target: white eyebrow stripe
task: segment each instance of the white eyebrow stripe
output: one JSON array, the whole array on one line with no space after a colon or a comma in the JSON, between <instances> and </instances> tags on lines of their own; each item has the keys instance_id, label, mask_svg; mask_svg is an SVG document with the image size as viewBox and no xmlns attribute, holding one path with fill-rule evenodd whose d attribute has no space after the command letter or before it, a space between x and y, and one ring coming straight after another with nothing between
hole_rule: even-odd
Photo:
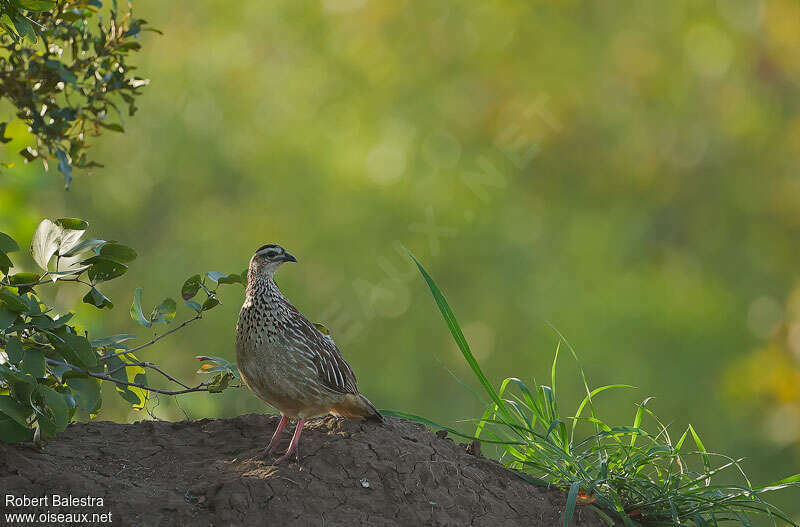
<instances>
[{"instance_id":1,"label":"white eyebrow stripe","mask_svg":"<svg viewBox=\"0 0 800 527\"><path fill-rule=\"evenodd\" d=\"M256 255L262 255L270 251L273 251L277 253L281 253L285 252L275 247L269 247L256 252Z\"/></svg>"}]
</instances>

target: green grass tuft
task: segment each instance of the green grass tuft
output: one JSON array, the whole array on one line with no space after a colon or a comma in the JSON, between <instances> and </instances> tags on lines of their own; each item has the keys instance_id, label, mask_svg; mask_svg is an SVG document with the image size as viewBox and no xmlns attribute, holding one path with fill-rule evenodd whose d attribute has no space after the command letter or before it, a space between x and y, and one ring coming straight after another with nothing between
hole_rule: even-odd
<instances>
[{"instance_id":1,"label":"green grass tuft","mask_svg":"<svg viewBox=\"0 0 800 527\"><path fill-rule=\"evenodd\" d=\"M595 411L594 398L604 391L632 387L619 384L590 389L582 368L578 366L586 393L573 416L562 417L557 403L556 372L562 342L577 361L577 355L561 333L552 366L550 385L526 383L515 377L505 379L497 390L488 380L474 357L455 317L442 292L419 262L409 254L420 270L458 347L488 397L487 408L476 424L474 437L418 416L401 412L389 412L457 435L497 445L503 462L533 483L554 485L568 492L563 524L570 525L575 507L585 505L598 506L601 517L611 525L613 515L627 527L646 525L709 527L731 522L750 527L755 516L767 517L773 525L797 525L780 510L762 499L764 494L789 487L800 487L800 473L765 486L753 486L741 466L741 460L708 451L691 424L675 442L666 427L649 407L650 397L638 405L631 425L613 426L603 421ZM578 423L590 423L592 432L583 437L575 437ZM739 484L718 483L719 474L737 477Z\"/></svg>"}]
</instances>

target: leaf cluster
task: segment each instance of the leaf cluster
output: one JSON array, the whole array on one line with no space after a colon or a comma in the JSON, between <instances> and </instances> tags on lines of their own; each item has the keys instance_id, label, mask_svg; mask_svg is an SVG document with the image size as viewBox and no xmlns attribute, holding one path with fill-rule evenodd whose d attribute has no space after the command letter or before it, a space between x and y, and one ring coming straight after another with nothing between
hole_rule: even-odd
<instances>
[{"instance_id":1,"label":"leaf cluster","mask_svg":"<svg viewBox=\"0 0 800 527\"><path fill-rule=\"evenodd\" d=\"M139 36L145 31L153 31L144 20L133 17L131 9L121 14L114 0L110 11L101 14L102 4L99 0L0 0L0 79L0 96L14 105L16 117L25 122L36 143L20 151L26 162L41 159L47 168L49 160L55 162L69 189L73 170L103 166L89 158L87 152L91 138L99 136L102 130L124 132L124 118L136 114L135 100L149 81L134 74L136 68L127 63L130 53L140 49ZM8 123L0 123L0 142L7 143L13 139L5 136Z\"/></svg>"},{"instance_id":2,"label":"leaf cluster","mask_svg":"<svg viewBox=\"0 0 800 527\"><path fill-rule=\"evenodd\" d=\"M170 324L176 316L177 304L171 297L163 300L145 317L142 305L142 289L137 287L130 311L134 321L153 330L152 339L133 348L128 343L137 338L135 334L121 333L97 338L75 323L75 312L59 313L38 294L41 287L70 287L76 282L87 289L82 301L101 310L113 309L113 303L100 289L102 285L123 275L138 255L135 250L116 241L84 237L89 224L82 219L62 218L54 220L45 219L36 227L30 246L31 257L39 268L38 272L18 272L10 256L20 250L19 244L9 235L0 232L0 440L10 442L33 440L40 442L64 430L79 409L93 417L102 407L101 383L111 382L119 395L136 409L144 409L150 392L171 395L200 391L218 393L228 387L237 376L235 365L226 362L212 381L190 386L170 375L153 363L140 360L141 351L202 317L203 313L220 304L216 291L220 283L242 283L242 276L211 272L198 281L196 291L194 276L187 281L193 297L203 288L207 299L197 309L190 305L193 316L174 328L158 335L154 326ZM175 389L156 388L149 383L148 374L153 372L179 387ZM183 296L188 294L184 283Z\"/></svg>"}]
</instances>

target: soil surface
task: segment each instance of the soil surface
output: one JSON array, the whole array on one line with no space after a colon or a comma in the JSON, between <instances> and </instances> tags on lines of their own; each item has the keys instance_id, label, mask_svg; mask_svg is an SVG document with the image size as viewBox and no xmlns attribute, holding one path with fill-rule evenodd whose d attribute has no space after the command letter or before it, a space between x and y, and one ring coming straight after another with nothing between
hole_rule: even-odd
<instances>
[{"instance_id":1,"label":"soil surface","mask_svg":"<svg viewBox=\"0 0 800 527\"><path fill-rule=\"evenodd\" d=\"M252 414L229 419L170 422L144 421L133 424L102 422L74 424L41 451L30 445L0 445L0 488L5 495L49 496L48 507L7 506L5 496L0 496L0 525L5 525L6 512L86 514L90 525L94 514L111 513L112 526L248 526L252 525L383 526L429 525L444 526L561 526L565 493L534 486L498 464L416 424L388 417L385 424L328 417L308 421L300 443L300 460L277 466L258 457L279 420L276 416ZM103 498L103 506L54 506L52 495ZM576 512L576 526L603 526L594 512L579 506ZM24 524L70 524L51 516L51 521ZM285 433L281 448L287 445L291 432Z\"/></svg>"}]
</instances>

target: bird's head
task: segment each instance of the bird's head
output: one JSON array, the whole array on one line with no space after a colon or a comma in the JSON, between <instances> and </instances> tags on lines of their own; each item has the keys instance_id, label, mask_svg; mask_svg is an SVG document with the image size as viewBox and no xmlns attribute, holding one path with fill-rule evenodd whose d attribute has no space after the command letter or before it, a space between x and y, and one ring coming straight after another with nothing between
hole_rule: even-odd
<instances>
[{"instance_id":1,"label":"bird's head","mask_svg":"<svg viewBox=\"0 0 800 527\"><path fill-rule=\"evenodd\" d=\"M280 246L275 244L267 244L260 247L255 253L251 259L250 264L250 270L258 275L273 275L281 265L286 262L297 262L297 259Z\"/></svg>"}]
</instances>

